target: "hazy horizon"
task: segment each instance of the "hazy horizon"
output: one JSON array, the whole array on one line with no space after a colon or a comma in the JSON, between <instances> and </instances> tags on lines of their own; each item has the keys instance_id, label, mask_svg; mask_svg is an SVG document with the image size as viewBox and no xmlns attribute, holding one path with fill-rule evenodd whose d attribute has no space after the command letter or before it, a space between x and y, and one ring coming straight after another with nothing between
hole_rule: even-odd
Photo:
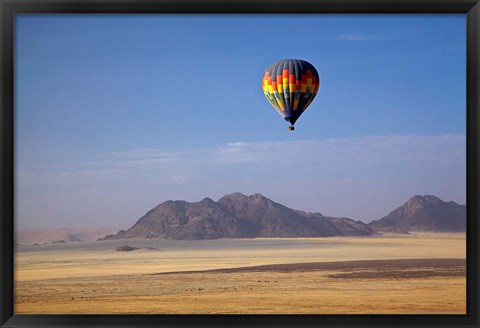
<instances>
[{"instance_id":1,"label":"hazy horizon","mask_svg":"<svg viewBox=\"0 0 480 328\"><path fill-rule=\"evenodd\" d=\"M68 226L56 226L30 227L19 227L18 232L23 233L32 233L46 231L44 232L58 230L70 232L72 233L83 232L87 234L94 232L102 236L103 236L111 232L116 232L122 229L124 230L129 228L137 222L144 215L153 208L153 207L144 211L144 213L134 218L126 225L117 225L119 224L108 225ZM390 212L404 204L408 199L405 200L405 201L390 210L381 217L373 218L369 220L364 220L353 217L349 217L350 219L359 220L365 223L380 219L385 216L387 216ZM191 203L195 202L199 202L205 198L212 198L207 196L200 199L190 201L183 199L170 199L174 201L187 201ZM451 200L439 198L446 203ZM333 216L326 213L321 213L326 216ZM296 210L304 210L300 208L292 208ZM337 215L337 217L347 217L343 215ZM214 201L218 201L219 198L213 198ZM460 205L465 205L465 203L457 203ZM410 196L412 197L418 195L418 194ZM306 211L310 213L315 211ZM423 197L427 195L419 195ZM154 205L155 207L161 203ZM245 195L250 197L250 194ZM273 198L272 201L276 202ZM263 196L270 198L264 195Z\"/></svg>"},{"instance_id":2,"label":"hazy horizon","mask_svg":"<svg viewBox=\"0 0 480 328\"><path fill-rule=\"evenodd\" d=\"M107 227L127 229L150 209L167 200L199 201L206 197L216 200L231 192L258 193L291 208L369 222L382 217L415 195L435 195L443 200L466 204L466 66L465 15L255 15L34 15L20 14L15 17L15 222L17 229ZM321 81L319 93L292 131L265 99L260 85L264 70L274 61L283 58L302 58L312 63L318 70ZM304 34L293 28L282 31L281 40L295 40L293 48L271 36L280 24L302 27L309 32Z\"/></svg>"}]
</instances>

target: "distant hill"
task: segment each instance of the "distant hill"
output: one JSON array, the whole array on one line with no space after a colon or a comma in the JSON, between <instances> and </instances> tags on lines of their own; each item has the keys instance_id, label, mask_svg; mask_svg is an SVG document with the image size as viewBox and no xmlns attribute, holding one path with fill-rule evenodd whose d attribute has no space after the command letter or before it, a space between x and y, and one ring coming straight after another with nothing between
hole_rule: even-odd
<instances>
[{"instance_id":1,"label":"distant hill","mask_svg":"<svg viewBox=\"0 0 480 328\"><path fill-rule=\"evenodd\" d=\"M149 211L142 217L128 230L120 230L117 234L105 236L104 240L114 239L139 238L185 239L189 240L204 239L229 238L280 237L311 237L371 235L374 231L364 223L347 218L326 217L319 213L311 213L292 209L277 203L259 194L247 196L237 192L225 196L216 201L206 198L201 201L192 203L180 200L164 202Z\"/></svg>"},{"instance_id":2,"label":"distant hill","mask_svg":"<svg viewBox=\"0 0 480 328\"><path fill-rule=\"evenodd\" d=\"M411 198L405 203L391 212L386 216L378 220L372 221L367 225L376 232L393 232L402 233L410 231L454 232L466 230L466 206L458 204L452 201L446 202L435 196L429 195L420 196L416 195Z\"/></svg>"},{"instance_id":3,"label":"distant hill","mask_svg":"<svg viewBox=\"0 0 480 328\"><path fill-rule=\"evenodd\" d=\"M112 232L113 229L103 228L80 228L76 229L56 228L47 228L43 229L35 229L16 231L15 234L15 244L48 244L71 243L86 241L93 241Z\"/></svg>"}]
</instances>

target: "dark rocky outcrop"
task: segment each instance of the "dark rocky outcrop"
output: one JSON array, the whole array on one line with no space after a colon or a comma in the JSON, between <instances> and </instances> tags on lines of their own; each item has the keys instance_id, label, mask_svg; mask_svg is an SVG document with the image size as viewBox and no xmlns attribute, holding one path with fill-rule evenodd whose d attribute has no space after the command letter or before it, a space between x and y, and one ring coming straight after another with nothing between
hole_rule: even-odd
<instances>
[{"instance_id":1,"label":"dark rocky outcrop","mask_svg":"<svg viewBox=\"0 0 480 328\"><path fill-rule=\"evenodd\" d=\"M159 250L153 247L145 247L147 246L140 247L136 247L128 245L122 245L124 246L120 246L115 249L117 251L127 252L139 250L154 251L159 251Z\"/></svg>"},{"instance_id":2,"label":"dark rocky outcrop","mask_svg":"<svg viewBox=\"0 0 480 328\"><path fill-rule=\"evenodd\" d=\"M115 249L117 251L127 252L135 250L139 250L137 249L139 248L127 245L122 245L124 246L120 246Z\"/></svg>"}]
</instances>

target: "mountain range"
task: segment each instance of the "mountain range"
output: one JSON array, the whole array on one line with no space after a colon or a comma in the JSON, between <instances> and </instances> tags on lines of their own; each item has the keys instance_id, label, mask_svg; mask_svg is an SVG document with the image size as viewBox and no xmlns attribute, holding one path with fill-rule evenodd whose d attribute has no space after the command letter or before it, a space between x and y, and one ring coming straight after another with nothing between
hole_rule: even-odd
<instances>
[{"instance_id":1,"label":"mountain range","mask_svg":"<svg viewBox=\"0 0 480 328\"><path fill-rule=\"evenodd\" d=\"M455 231L466 231L466 206L451 202L445 202L435 196L430 195L422 196L416 195L381 219L375 220L367 224L350 218L325 216L320 213L313 213L292 209L271 200L258 193L249 196L237 192L223 196L217 201L207 198L193 203L181 200L170 200L160 204L149 211L130 228L107 236L103 240L135 238L153 238L187 240L229 238L288 237L362 236L385 232L406 233L410 231L434 231L438 232Z\"/></svg>"}]
</instances>

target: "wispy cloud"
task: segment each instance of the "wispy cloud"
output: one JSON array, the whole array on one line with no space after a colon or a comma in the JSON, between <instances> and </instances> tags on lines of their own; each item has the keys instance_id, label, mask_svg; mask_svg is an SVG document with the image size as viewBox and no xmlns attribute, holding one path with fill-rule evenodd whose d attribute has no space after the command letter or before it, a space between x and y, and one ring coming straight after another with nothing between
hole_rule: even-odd
<instances>
[{"instance_id":1,"label":"wispy cloud","mask_svg":"<svg viewBox=\"0 0 480 328\"><path fill-rule=\"evenodd\" d=\"M66 178L104 178L114 179L120 176L124 179L147 179L151 181L166 181L182 183L201 175L210 174L215 170L234 171L238 165L247 170L251 166L257 169L266 168L273 168L277 170L289 170L300 163L305 166L311 165L328 170L344 170L348 171L371 170L378 168L397 168L405 170L416 168L434 168L463 165L465 161L465 134L427 136L409 135L367 136L319 140L243 142L232 142L220 146L172 151L164 151L160 149L140 149L100 155L97 160L83 163L81 169L59 172L60 176ZM19 173L26 178L33 173Z\"/></svg>"},{"instance_id":2,"label":"wispy cloud","mask_svg":"<svg viewBox=\"0 0 480 328\"><path fill-rule=\"evenodd\" d=\"M459 159L454 156L464 154L465 135L422 136L406 135L391 135L389 136L369 136L319 140L305 140L299 141L277 142L232 143L211 150L210 156L216 159L217 164L232 164L268 162L277 162L283 165L300 161L304 163L327 163L336 165L345 161L352 163L371 166L379 164L383 165L389 162L396 163L403 163L409 165L441 165L455 162ZM445 157L445 151L450 151L449 155Z\"/></svg>"}]
</instances>

